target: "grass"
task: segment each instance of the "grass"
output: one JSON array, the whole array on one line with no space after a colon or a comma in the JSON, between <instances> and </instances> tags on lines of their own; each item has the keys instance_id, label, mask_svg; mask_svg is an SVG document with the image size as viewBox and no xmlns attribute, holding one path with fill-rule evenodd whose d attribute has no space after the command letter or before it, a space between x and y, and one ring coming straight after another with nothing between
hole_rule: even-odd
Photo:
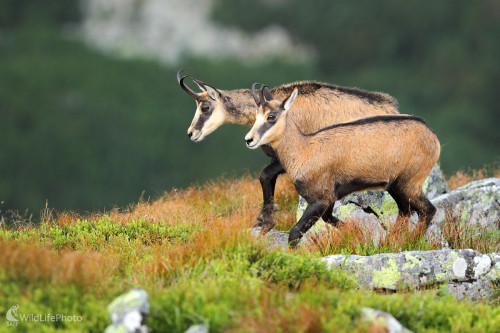
<instances>
[{"instance_id":1,"label":"grass","mask_svg":"<svg viewBox=\"0 0 500 333\"><path fill-rule=\"evenodd\" d=\"M211 332L366 332L372 329L359 321L361 307L366 306L389 312L408 328L420 332L452 331L471 332L499 331L500 327L500 309L493 303L461 302L434 289L424 293L408 290L392 294L357 289L347 274L341 271L330 271L317 259L322 255L335 253L368 255L376 253L436 248L422 237L422 229L408 230L403 220L392 228L387 238L378 245L354 223L346 223L336 231L317 238L309 246L296 250L271 250L242 230L250 227L261 206L261 194L258 180L248 175L240 178L224 178L182 190L173 190L152 201L140 201L126 209L81 216L75 213L44 210L42 223L0 229L0 318L13 304L20 304L19 313L60 313L83 316L82 322L67 322L19 323L17 330L21 332L36 330L69 332L102 331L109 322L105 307L118 295L134 287L142 287L149 293L151 308L147 323L152 332L182 332L193 324L202 323L209 326ZM443 231L453 247L475 248L482 252L498 249L498 233L486 234L471 228L450 223ZM288 178L279 177L276 190L277 220L276 230L288 231L294 225L297 196ZM0 331L11 332L12 328L1 324Z\"/></svg>"}]
</instances>

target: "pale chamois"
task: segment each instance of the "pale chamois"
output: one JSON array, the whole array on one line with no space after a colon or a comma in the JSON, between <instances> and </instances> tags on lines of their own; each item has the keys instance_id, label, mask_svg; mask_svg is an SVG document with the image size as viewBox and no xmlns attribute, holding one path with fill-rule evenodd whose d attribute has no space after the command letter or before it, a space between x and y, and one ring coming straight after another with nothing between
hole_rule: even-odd
<instances>
[{"instance_id":1,"label":"pale chamois","mask_svg":"<svg viewBox=\"0 0 500 333\"><path fill-rule=\"evenodd\" d=\"M300 239L314 224L321 217L327 222L336 225L339 220L331 215L334 202L353 192L368 189L386 189L396 202L401 216L409 216L413 210L429 225L435 213L436 209L422 192L422 185L437 161L440 153L440 144L436 135L426 124L422 118L406 115L389 115L369 117L350 122L333 125L305 134L290 111L299 91L295 88L290 96L281 101L276 100L265 86L261 87L259 99L253 85L254 97L258 107L255 123L245 138L248 147L254 149L262 145L269 145L276 154L283 167L291 178L298 193L307 201L308 205L301 218L289 233L289 244L295 246Z\"/></svg>"},{"instance_id":2,"label":"pale chamois","mask_svg":"<svg viewBox=\"0 0 500 333\"><path fill-rule=\"evenodd\" d=\"M398 114L397 100L388 95L377 92L369 92L352 88L347 88L319 82L304 81L287 84L271 89L271 93L278 99L285 99L294 89L298 89L298 95L293 107L290 112L301 129L307 132L314 132L326 126L342 122L350 121L372 115L393 114ZM224 123L234 123L251 127L255 121L256 109L251 90L247 89L233 90L226 91L217 89L201 81L194 79L193 80L203 92L197 94L184 83L185 76L181 76L182 69L177 74L178 83L189 95L195 99L197 106L195 114L187 133L190 139L198 143ZM276 180L279 175L285 172L273 149L265 145L261 147L265 153L272 158L271 162L261 173L260 178L263 194L263 206L253 226L262 226L264 230L271 230L274 225L274 193Z\"/></svg>"}]
</instances>

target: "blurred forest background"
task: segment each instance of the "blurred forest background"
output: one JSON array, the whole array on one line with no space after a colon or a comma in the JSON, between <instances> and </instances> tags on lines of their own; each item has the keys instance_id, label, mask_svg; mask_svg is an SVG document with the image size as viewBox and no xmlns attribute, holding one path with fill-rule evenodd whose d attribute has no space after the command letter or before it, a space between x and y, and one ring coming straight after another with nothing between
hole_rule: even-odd
<instances>
[{"instance_id":1,"label":"blurred forest background","mask_svg":"<svg viewBox=\"0 0 500 333\"><path fill-rule=\"evenodd\" d=\"M122 207L141 198L156 197L172 187L184 187L223 175L257 173L268 162L264 154L246 149L244 142L246 128L227 124L198 144L192 143L186 135L196 104L177 84L175 75L178 68L220 89L248 88L254 82L263 82L272 86L298 80L316 80L388 93L398 99L401 112L422 116L437 133L442 143L441 165L446 174L470 167L476 168L497 161L500 154L500 3L496 0L384 1L214 0L158 1L146 0L100 1L96 0L1 0L0 5L0 202L0 209L31 210L36 215L47 202L50 208L84 211Z\"/></svg>"}]
</instances>

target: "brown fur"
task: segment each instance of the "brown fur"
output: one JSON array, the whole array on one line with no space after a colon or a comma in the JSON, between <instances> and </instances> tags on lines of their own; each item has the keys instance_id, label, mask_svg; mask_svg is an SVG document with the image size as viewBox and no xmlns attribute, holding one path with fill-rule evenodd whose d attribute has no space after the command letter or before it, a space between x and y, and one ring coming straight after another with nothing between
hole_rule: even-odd
<instances>
[{"instance_id":1,"label":"brown fur","mask_svg":"<svg viewBox=\"0 0 500 333\"><path fill-rule=\"evenodd\" d=\"M355 179L362 179L368 183L383 183L390 184L397 180L403 183L407 194L412 197L420 196L423 184L438 159L440 152L440 147L438 138L426 125L411 119L403 121L375 122L363 125L334 128L309 137L302 135L294 124L287 120L281 128L273 128L274 132L269 143L278 155L282 164L292 180L298 180L307 185L300 194L305 197L310 196L324 200L331 200L335 183L347 183Z\"/></svg>"}]
</instances>

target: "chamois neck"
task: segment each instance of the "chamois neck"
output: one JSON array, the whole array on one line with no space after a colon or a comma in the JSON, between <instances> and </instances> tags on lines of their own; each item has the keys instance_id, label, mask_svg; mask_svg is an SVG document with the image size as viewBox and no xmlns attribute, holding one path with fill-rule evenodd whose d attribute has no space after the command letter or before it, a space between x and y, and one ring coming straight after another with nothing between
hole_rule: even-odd
<instances>
[{"instance_id":1,"label":"chamois neck","mask_svg":"<svg viewBox=\"0 0 500 333\"><path fill-rule=\"evenodd\" d=\"M241 89L239 90L223 91L222 101L227 115L227 122L252 127L255 121L256 117L256 107L251 91L247 89Z\"/></svg>"},{"instance_id":2,"label":"chamois neck","mask_svg":"<svg viewBox=\"0 0 500 333\"><path fill-rule=\"evenodd\" d=\"M293 120L293 116L287 113L286 117L282 132L272 144L271 142L271 147L278 152L278 155L282 154L286 152L286 154L294 154L295 152L299 152L306 148L309 138L304 135Z\"/></svg>"}]
</instances>

